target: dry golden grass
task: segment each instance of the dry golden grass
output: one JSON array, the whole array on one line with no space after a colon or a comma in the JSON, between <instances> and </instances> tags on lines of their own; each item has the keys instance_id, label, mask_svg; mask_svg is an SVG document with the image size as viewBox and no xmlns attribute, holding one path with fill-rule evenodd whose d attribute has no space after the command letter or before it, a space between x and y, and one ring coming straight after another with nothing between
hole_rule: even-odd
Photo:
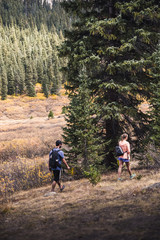
<instances>
[{"instance_id":1,"label":"dry golden grass","mask_svg":"<svg viewBox=\"0 0 160 240\"><path fill-rule=\"evenodd\" d=\"M7 101L0 101L0 107L2 110L0 114L0 161L14 160L17 156L30 158L36 156L42 156L48 153L57 138L61 138L62 128L65 125L64 116L62 113L63 106L67 105L68 101L67 96L51 96L50 98L43 100L36 98L31 98L24 96L20 97L9 97ZM54 114L54 119L48 120L48 113L52 110Z\"/></svg>"},{"instance_id":2,"label":"dry golden grass","mask_svg":"<svg viewBox=\"0 0 160 240\"><path fill-rule=\"evenodd\" d=\"M63 193L59 193L58 187L56 189L57 195L48 197L44 197L45 193L50 191L50 186L34 189L13 194L12 200L8 205L4 204L0 211L2 216L2 229L1 236L5 239L30 239L34 238L43 239L62 239L67 240L78 239L82 239L86 240L93 239L99 240L104 239L152 239L158 239L159 235L159 225L160 221L159 216L160 197L159 199L160 189L149 191L150 190L143 191L144 188L156 182L159 182L160 176L160 171L154 171L135 169L137 175L141 174L141 180L134 179L129 181L127 171L123 172L124 182L117 182L117 173L110 172L102 176L101 182L96 186L90 185L86 179L74 181L69 181L65 183L66 187Z\"/></svg>"},{"instance_id":3,"label":"dry golden grass","mask_svg":"<svg viewBox=\"0 0 160 240\"><path fill-rule=\"evenodd\" d=\"M45 185L51 181L51 174L48 170L48 154L46 157L40 158L28 159L19 157L16 161L12 162L6 162L0 165L0 198L1 198L3 202L5 202L12 199L12 194L17 191L30 189L32 188L39 187Z\"/></svg>"},{"instance_id":4,"label":"dry golden grass","mask_svg":"<svg viewBox=\"0 0 160 240\"><path fill-rule=\"evenodd\" d=\"M54 95L53 95L46 99L43 94L44 93L37 93L37 97L19 96L8 96L7 100L3 101L0 101L0 110L1 108L0 116L0 121L12 119L13 120L27 119L31 117L47 117L50 110L52 110L53 111L55 116L57 116L61 115L61 110L63 106L68 104L68 99L66 95L65 94L65 90L62 88L60 92L60 96Z\"/></svg>"},{"instance_id":5,"label":"dry golden grass","mask_svg":"<svg viewBox=\"0 0 160 240\"><path fill-rule=\"evenodd\" d=\"M11 160L15 160L17 156L25 157L29 158L37 156L42 156L48 153L48 152L52 147L54 145L57 138L61 138L62 128L65 124L64 118L63 116L59 118L57 116L53 119L48 120L48 118L36 118L30 119L23 121L12 121L9 126L1 126L0 133L0 160L3 161Z\"/></svg>"}]
</instances>

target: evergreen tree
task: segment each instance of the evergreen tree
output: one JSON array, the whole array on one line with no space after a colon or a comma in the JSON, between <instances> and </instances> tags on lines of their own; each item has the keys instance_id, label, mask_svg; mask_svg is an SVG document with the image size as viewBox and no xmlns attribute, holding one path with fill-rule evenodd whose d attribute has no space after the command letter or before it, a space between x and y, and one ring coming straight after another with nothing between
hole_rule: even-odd
<instances>
[{"instance_id":1,"label":"evergreen tree","mask_svg":"<svg viewBox=\"0 0 160 240\"><path fill-rule=\"evenodd\" d=\"M22 94L24 93L25 87L25 73L23 67L20 67L19 70L19 93Z\"/></svg>"},{"instance_id":2,"label":"evergreen tree","mask_svg":"<svg viewBox=\"0 0 160 240\"><path fill-rule=\"evenodd\" d=\"M7 74L8 84L8 95L13 95L15 93L14 84L14 76L13 69L10 67Z\"/></svg>"},{"instance_id":3,"label":"evergreen tree","mask_svg":"<svg viewBox=\"0 0 160 240\"><path fill-rule=\"evenodd\" d=\"M154 69L150 69L150 76L152 79L153 75L156 80L157 78L157 81L154 81L151 86L152 90L152 94L149 103L150 107L149 112L151 120L152 120L150 126L149 142L153 141L151 142L158 151L160 150L160 46L159 44L158 50L155 54L155 61ZM155 70L156 67L156 72Z\"/></svg>"},{"instance_id":4,"label":"evergreen tree","mask_svg":"<svg viewBox=\"0 0 160 240\"><path fill-rule=\"evenodd\" d=\"M94 94L97 105L101 111L98 115L100 124L103 131L101 134L102 141L107 143L105 150L106 155L105 160L108 165L114 160L114 149L117 143L118 138L123 131L130 133L137 139L137 148L142 146L143 140L146 136L149 128L149 119L148 115L140 110L139 106L145 99L149 99L151 95L151 83L154 82L154 78L148 78L149 69L154 67L153 54L155 52L159 38L158 32L160 21L159 16L160 10L159 1L155 0L151 1L139 0L129 1L122 1L114 0L106 1L104 0L100 1L96 0L82 1L77 0L73 1L68 0L63 3L63 5L69 14L76 15L77 19L73 25L72 29L66 33L66 40L61 50L61 56L68 56L68 63L65 72L68 79L68 83L66 89L71 92L76 92L81 83L78 77L81 63L85 64L89 78L88 87Z\"/></svg>"},{"instance_id":5,"label":"evergreen tree","mask_svg":"<svg viewBox=\"0 0 160 240\"><path fill-rule=\"evenodd\" d=\"M61 86L62 81L61 78L59 63L58 59L56 56L55 59L53 66L54 76L52 80L53 84L51 89L51 93L54 94L58 94Z\"/></svg>"},{"instance_id":6,"label":"evergreen tree","mask_svg":"<svg viewBox=\"0 0 160 240\"><path fill-rule=\"evenodd\" d=\"M46 73L43 77L42 84L42 89L45 96L47 99L49 97L49 93L48 84L48 77Z\"/></svg>"},{"instance_id":7,"label":"evergreen tree","mask_svg":"<svg viewBox=\"0 0 160 240\"><path fill-rule=\"evenodd\" d=\"M1 99L4 100L7 98L7 86L8 84L7 79L7 75L6 70L3 64L1 67L1 80L2 84L1 91Z\"/></svg>"},{"instance_id":8,"label":"evergreen tree","mask_svg":"<svg viewBox=\"0 0 160 240\"><path fill-rule=\"evenodd\" d=\"M33 97L35 96L35 88L33 84L32 71L32 69L30 65L28 64L27 63L26 68L25 79L26 85L28 96Z\"/></svg>"},{"instance_id":9,"label":"evergreen tree","mask_svg":"<svg viewBox=\"0 0 160 240\"><path fill-rule=\"evenodd\" d=\"M37 65L37 70L38 78L38 82L42 84L43 78L43 65L41 61L39 61Z\"/></svg>"},{"instance_id":10,"label":"evergreen tree","mask_svg":"<svg viewBox=\"0 0 160 240\"><path fill-rule=\"evenodd\" d=\"M18 87L18 92L19 94L23 94L25 90L25 71L24 66L22 62L20 62L19 64L18 62L18 67L17 71L18 77L18 84L17 89Z\"/></svg>"},{"instance_id":11,"label":"evergreen tree","mask_svg":"<svg viewBox=\"0 0 160 240\"><path fill-rule=\"evenodd\" d=\"M67 109L66 119L67 123L67 127L63 128L64 133L63 138L64 138L64 142L68 145L70 149L67 153L69 159L75 166L79 162L81 162L81 168L84 170L89 170L91 166L98 170L102 159L100 153L99 141L98 134L100 130L97 124L96 114L98 110L97 109L87 85L88 78L83 69L78 77L81 84L76 92L69 96L71 101L70 105Z\"/></svg>"},{"instance_id":12,"label":"evergreen tree","mask_svg":"<svg viewBox=\"0 0 160 240\"><path fill-rule=\"evenodd\" d=\"M33 84L35 85L38 81L38 75L37 70L35 64L33 64Z\"/></svg>"},{"instance_id":13,"label":"evergreen tree","mask_svg":"<svg viewBox=\"0 0 160 240\"><path fill-rule=\"evenodd\" d=\"M152 119L151 130L150 128L151 133L150 135L152 140L153 140L156 147L160 148L160 81L159 83L153 86L154 94L151 100L151 105L152 111L151 113Z\"/></svg>"}]
</instances>

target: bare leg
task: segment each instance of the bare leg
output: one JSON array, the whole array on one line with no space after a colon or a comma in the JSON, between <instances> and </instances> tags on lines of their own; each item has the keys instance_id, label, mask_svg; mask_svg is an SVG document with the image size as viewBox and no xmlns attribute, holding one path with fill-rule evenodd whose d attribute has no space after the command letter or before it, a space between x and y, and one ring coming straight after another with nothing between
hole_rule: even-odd
<instances>
[{"instance_id":1,"label":"bare leg","mask_svg":"<svg viewBox=\"0 0 160 240\"><path fill-rule=\"evenodd\" d=\"M128 171L130 176L132 175L131 171L130 164L129 162L126 162L127 170Z\"/></svg>"},{"instance_id":2,"label":"bare leg","mask_svg":"<svg viewBox=\"0 0 160 240\"><path fill-rule=\"evenodd\" d=\"M118 174L119 179L121 176L123 164L123 161L119 160L119 163Z\"/></svg>"},{"instance_id":3,"label":"bare leg","mask_svg":"<svg viewBox=\"0 0 160 240\"><path fill-rule=\"evenodd\" d=\"M52 191L53 193L56 185L56 181L53 181L52 186L51 192Z\"/></svg>"},{"instance_id":4,"label":"bare leg","mask_svg":"<svg viewBox=\"0 0 160 240\"><path fill-rule=\"evenodd\" d=\"M60 182L58 180L57 185L58 183L60 190L62 187L62 186Z\"/></svg>"}]
</instances>

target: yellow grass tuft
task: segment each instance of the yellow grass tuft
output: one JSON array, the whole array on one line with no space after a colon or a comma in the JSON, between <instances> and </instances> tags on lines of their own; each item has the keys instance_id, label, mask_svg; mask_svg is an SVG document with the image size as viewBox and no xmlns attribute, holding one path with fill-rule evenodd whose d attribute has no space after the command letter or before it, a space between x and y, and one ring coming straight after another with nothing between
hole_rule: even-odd
<instances>
[{"instance_id":1,"label":"yellow grass tuft","mask_svg":"<svg viewBox=\"0 0 160 240\"><path fill-rule=\"evenodd\" d=\"M38 92L36 98L36 99L45 100L46 98L43 93Z\"/></svg>"},{"instance_id":2,"label":"yellow grass tuft","mask_svg":"<svg viewBox=\"0 0 160 240\"><path fill-rule=\"evenodd\" d=\"M57 99L57 95L54 94L49 97L52 99Z\"/></svg>"},{"instance_id":3,"label":"yellow grass tuft","mask_svg":"<svg viewBox=\"0 0 160 240\"><path fill-rule=\"evenodd\" d=\"M42 84L38 83L35 85L35 89L36 93L41 93L42 91Z\"/></svg>"}]
</instances>

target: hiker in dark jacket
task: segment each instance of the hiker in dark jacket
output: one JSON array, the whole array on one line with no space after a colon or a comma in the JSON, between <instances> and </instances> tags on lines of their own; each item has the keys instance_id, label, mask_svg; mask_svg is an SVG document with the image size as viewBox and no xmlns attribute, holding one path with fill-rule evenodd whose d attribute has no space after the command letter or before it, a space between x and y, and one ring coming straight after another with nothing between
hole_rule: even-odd
<instances>
[{"instance_id":1,"label":"hiker in dark jacket","mask_svg":"<svg viewBox=\"0 0 160 240\"><path fill-rule=\"evenodd\" d=\"M54 191L56 184L57 183L60 189L60 192L61 190L62 192L65 187L65 185L62 186L60 182L61 170L61 166L62 162L66 165L67 169L71 169L70 168L67 163L65 159L64 158L64 152L61 150L60 150L62 146L62 142L59 140L57 140L56 143L56 147L50 151L49 156L49 170L53 172L54 176L54 181L53 179L52 187L51 191L54 192ZM56 163L52 164L50 163L53 163L53 159L55 159L57 160Z\"/></svg>"}]
</instances>

